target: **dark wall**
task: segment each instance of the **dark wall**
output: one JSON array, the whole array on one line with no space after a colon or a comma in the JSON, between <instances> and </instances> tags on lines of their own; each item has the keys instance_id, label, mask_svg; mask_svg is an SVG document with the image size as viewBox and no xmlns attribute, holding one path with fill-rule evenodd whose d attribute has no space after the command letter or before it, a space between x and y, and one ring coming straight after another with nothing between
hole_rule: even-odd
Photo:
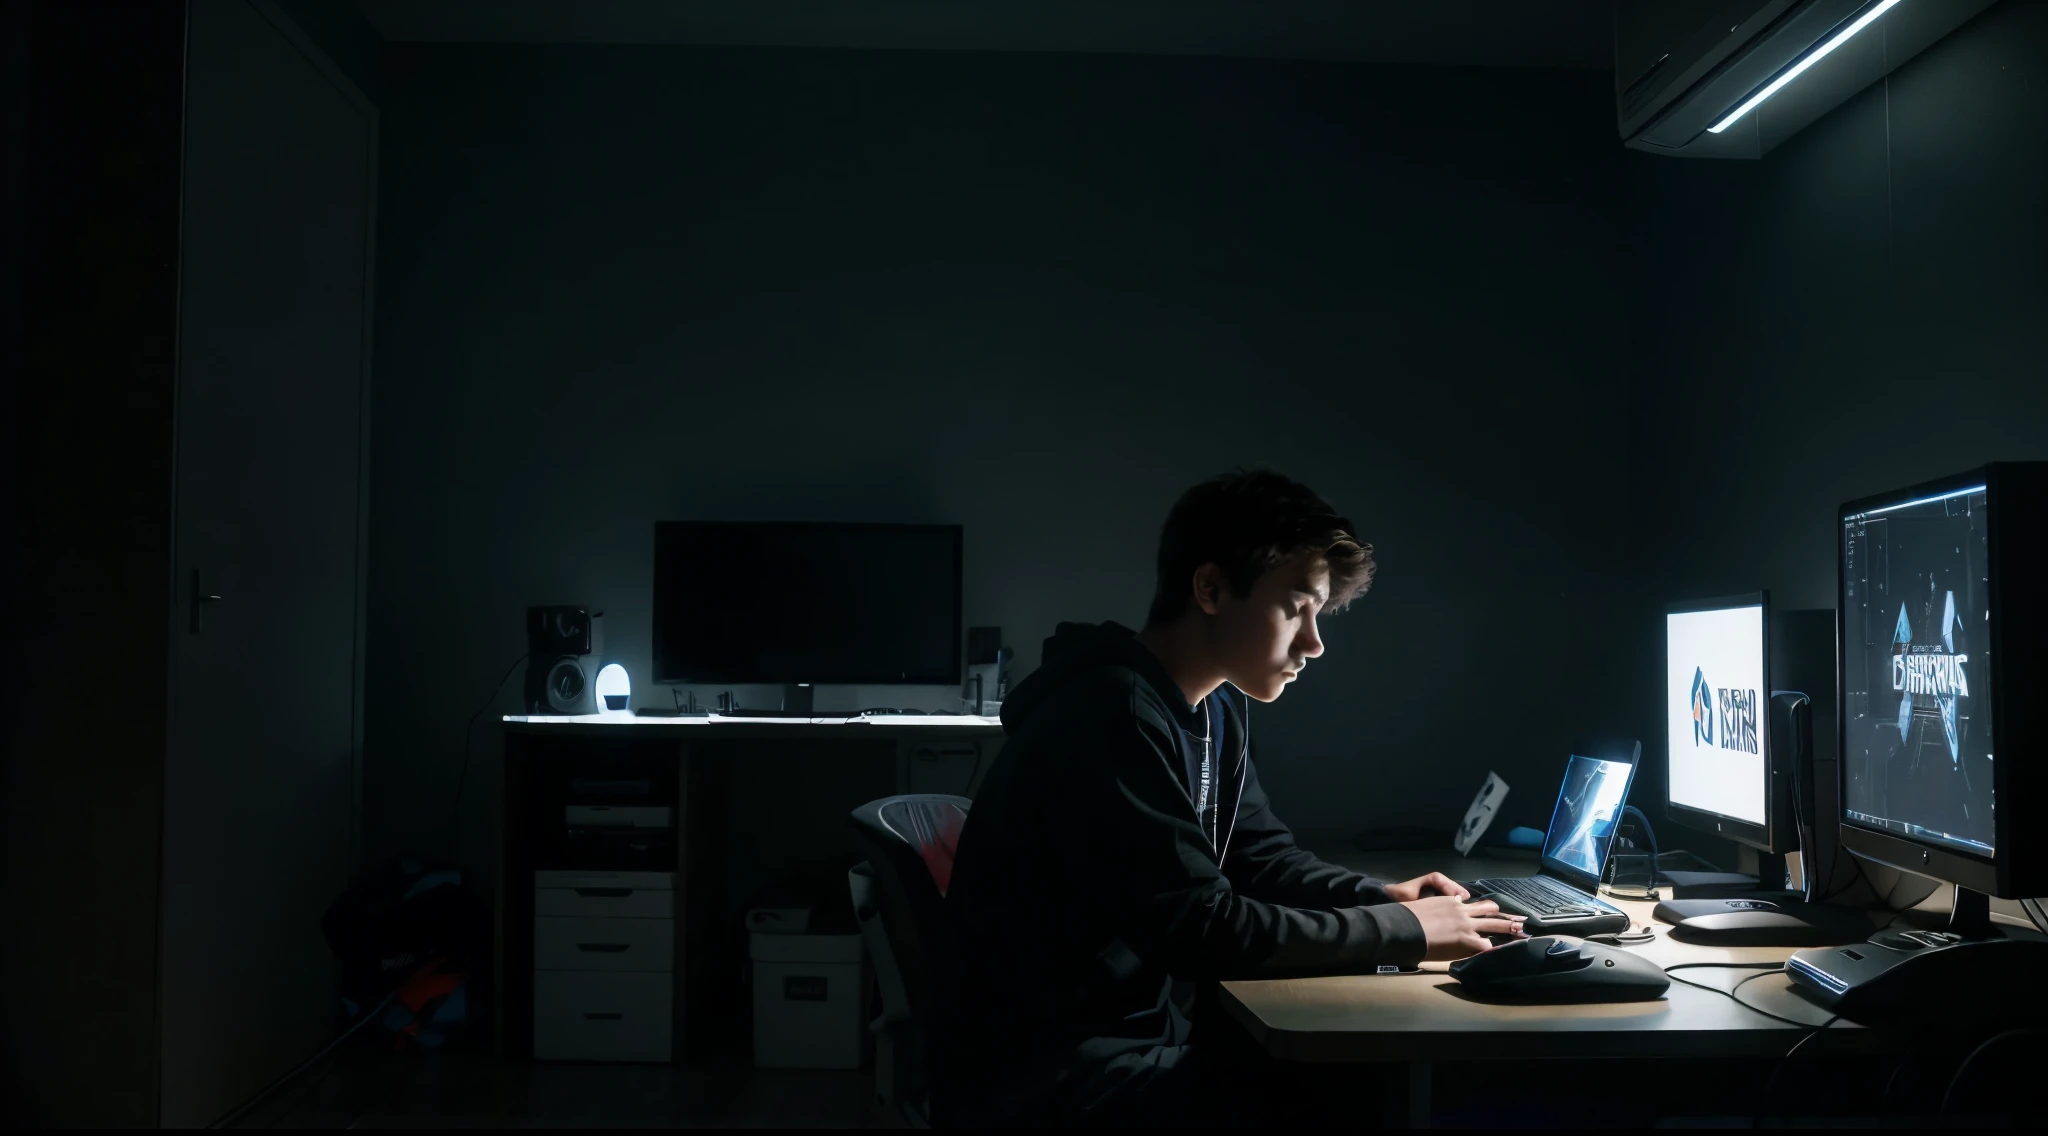
<instances>
[{"instance_id":1,"label":"dark wall","mask_svg":"<svg viewBox=\"0 0 2048 1136\"><path fill-rule=\"evenodd\" d=\"M26 3L10 3L0 7L0 142L5 145L4 161L0 161L0 395L14 405L16 379L25 363L22 340L25 258L30 228L27 213L28 106L30 98L30 67L33 30L32 7ZM0 424L0 451L11 455L17 451L19 432L18 417L10 412ZM14 462L0 460L0 496L15 508ZM18 542L9 523L7 541Z\"/></svg>"},{"instance_id":2,"label":"dark wall","mask_svg":"<svg viewBox=\"0 0 2048 1136\"><path fill-rule=\"evenodd\" d=\"M1623 475L1618 204L1604 75L1127 57L573 47L393 47L385 104L372 544L368 775L373 847L442 845L468 717L521 650L524 605L579 601L607 610L611 651L644 683L648 670L652 523L663 518L866 519L965 523L967 621L1002 625L1028 671L1056 620L1143 619L1157 525L1185 485L1238 463L1267 462L1312 483L1358 520L1383 564L1374 594L1327 626L1330 653L1284 701L1258 714L1265 779L1286 815L1308 835L1343 836L1371 823L1455 819L1489 766L1536 799L1586 717L1557 713L1556 682L1601 668L1626 532L1614 523ZM465 843L479 862L498 735L479 728ZM952 691L827 690L820 705L949 705Z\"/></svg>"},{"instance_id":3,"label":"dark wall","mask_svg":"<svg viewBox=\"0 0 2048 1136\"><path fill-rule=\"evenodd\" d=\"M318 45L329 61L345 75L372 104L381 102L383 87L382 41L351 0L267 0Z\"/></svg>"},{"instance_id":4,"label":"dark wall","mask_svg":"<svg viewBox=\"0 0 2048 1136\"><path fill-rule=\"evenodd\" d=\"M137 1127L157 1124L157 900L169 645L172 419L175 391L184 6L149 0L94 6L49 1L8 7L10 21L25 9L31 46L24 75L29 107L19 190L24 205L21 367L10 373L10 538L20 543L9 565L20 602L9 625L12 705L0 775L0 890L10 913L0 947L0 1105L11 1123Z\"/></svg>"},{"instance_id":5,"label":"dark wall","mask_svg":"<svg viewBox=\"0 0 2048 1136\"><path fill-rule=\"evenodd\" d=\"M1629 156L1630 273L1647 284L1635 292L1630 372L1636 403L1638 513L1644 525L1640 703L1653 730L1662 657L1661 603L1767 587L1779 606L1833 608L1836 583L1835 508L1844 501L1999 459L2048 459L2048 4L1999 3L1757 163L1688 161Z\"/></svg>"}]
</instances>

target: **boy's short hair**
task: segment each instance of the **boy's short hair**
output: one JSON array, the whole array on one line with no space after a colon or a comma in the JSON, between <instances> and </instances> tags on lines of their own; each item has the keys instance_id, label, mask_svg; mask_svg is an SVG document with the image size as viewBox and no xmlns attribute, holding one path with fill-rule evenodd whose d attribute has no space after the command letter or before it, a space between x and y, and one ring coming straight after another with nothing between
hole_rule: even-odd
<instances>
[{"instance_id":1,"label":"boy's short hair","mask_svg":"<svg viewBox=\"0 0 2048 1136\"><path fill-rule=\"evenodd\" d=\"M1157 559L1158 583L1147 619L1148 627L1170 623L1186 612L1192 575L1205 562L1221 566L1233 594L1243 599L1263 572L1300 556L1316 556L1327 562L1330 576L1327 611L1339 611L1369 588L1375 569L1371 546L1355 537L1353 524L1307 487L1271 470L1241 468L1203 482L1185 492L1172 509L1162 529Z\"/></svg>"}]
</instances>

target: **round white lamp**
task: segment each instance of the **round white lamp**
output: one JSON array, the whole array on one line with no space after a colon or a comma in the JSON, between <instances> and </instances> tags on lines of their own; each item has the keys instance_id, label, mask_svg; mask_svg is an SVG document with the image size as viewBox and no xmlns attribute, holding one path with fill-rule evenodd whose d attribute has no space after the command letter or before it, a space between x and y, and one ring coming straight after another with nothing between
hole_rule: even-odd
<instances>
[{"instance_id":1,"label":"round white lamp","mask_svg":"<svg viewBox=\"0 0 2048 1136\"><path fill-rule=\"evenodd\" d=\"M629 703L630 683L627 671L621 664L613 663L604 666L596 677L595 690L603 710L609 712L621 712L627 710Z\"/></svg>"}]
</instances>

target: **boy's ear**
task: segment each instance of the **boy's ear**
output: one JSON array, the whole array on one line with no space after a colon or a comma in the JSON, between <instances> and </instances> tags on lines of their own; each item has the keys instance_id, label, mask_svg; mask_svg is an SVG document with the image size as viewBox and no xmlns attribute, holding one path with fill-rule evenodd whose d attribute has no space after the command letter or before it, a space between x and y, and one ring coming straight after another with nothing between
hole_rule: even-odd
<instances>
[{"instance_id":1,"label":"boy's ear","mask_svg":"<svg viewBox=\"0 0 2048 1136\"><path fill-rule=\"evenodd\" d=\"M1203 613L1212 616L1218 614L1223 593L1227 585L1227 579L1221 567L1214 563L1205 563L1197 568L1193 576L1192 587L1194 600Z\"/></svg>"}]
</instances>

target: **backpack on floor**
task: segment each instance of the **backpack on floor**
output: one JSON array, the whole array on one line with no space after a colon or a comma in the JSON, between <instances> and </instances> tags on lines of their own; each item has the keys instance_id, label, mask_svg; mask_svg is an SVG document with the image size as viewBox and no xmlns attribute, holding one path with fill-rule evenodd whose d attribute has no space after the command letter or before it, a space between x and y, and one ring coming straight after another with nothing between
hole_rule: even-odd
<instances>
[{"instance_id":1,"label":"backpack on floor","mask_svg":"<svg viewBox=\"0 0 2048 1136\"><path fill-rule=\"evenodd\" d=\"M329 907L322 921L322 929L343 968L340 1006L351 1025L390 999L375 1028L388 1034L396 1046L436 1047L469 1018L469 982L472 972L487 959L489 921L483 905L463 887L460 871L408 856L395 858L368 871Z\"/></svg>"}]
</instances>

